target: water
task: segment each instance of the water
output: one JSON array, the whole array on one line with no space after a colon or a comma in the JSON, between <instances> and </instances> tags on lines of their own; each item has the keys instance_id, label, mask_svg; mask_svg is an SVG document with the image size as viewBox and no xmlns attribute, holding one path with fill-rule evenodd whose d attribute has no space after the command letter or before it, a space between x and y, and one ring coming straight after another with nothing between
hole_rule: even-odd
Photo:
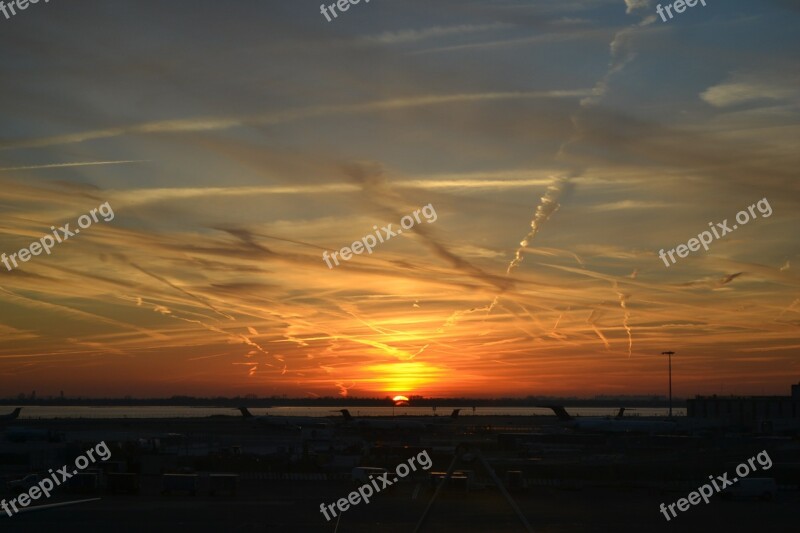
<instances>
[{"instance_id":1,"label":"water","mask_svg":"<svg viewBox=\"0 0 800 533\"><path fill-rule=\"evenodd\" d=\"M150 406L125 406L103 407L79 406L27 406L22 409L19 419L56 418L84 418L103 419L126 418L197 418L217 415L228 416L241 416L237 409L224 407ZM347 408L353 416L431 416L433 412L431 407L358 407L348 406L310 407L295 407L254 408L250 410L253 415L306 416L315 417L340 416L339 409ZM549 409L530 407L477 407L475 415L510 416L553 415ZM567 407L568 413L574 416L614 416L619 409L599 407L578 407ZM668 408L643 407L626 410L625 417L648 416L668 416ZM436 412L438 416L449 416L453 407L438 407ZM463 417L473 416L472 407L464 407L459 414ZM680 417L686 415L686 408L673 408L673 414ZM13 405L4 408L0 407L0 413L11 412Z\"/></svg>"}]
</instances>

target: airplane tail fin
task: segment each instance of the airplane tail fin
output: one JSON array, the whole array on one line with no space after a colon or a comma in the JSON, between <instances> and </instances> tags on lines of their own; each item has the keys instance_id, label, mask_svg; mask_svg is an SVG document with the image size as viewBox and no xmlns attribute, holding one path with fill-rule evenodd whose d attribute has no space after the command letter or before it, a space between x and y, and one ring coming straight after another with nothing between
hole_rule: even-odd
<instances>
[{"instance_id":1,"label":"airplane tail fin","mask_svg":"<svg viewBox=\"0 0 800 533\"><path fill-rule=\"evenodd\" d=\"M247 408L242 406L238 408L242 414L244 418L252 418L253 416L249 411Z\"/></svg>"},{"instance_id":2,"label":"airplane tail fin","mask_svg":"<svg viewBox=\"0 0 800 533\"><path fill-rule=\"evenodd\" d=\"M573 417L569 415L563 406L553 406L549 405L544 407L551 409L558 418L560 420L565 421L569 421L573 420Z\"/></svg>"},{"instance_id":3,"label":"airplane tail fin","mask_svg":"<svg viewBox=\"0 0 800 533\"><path fill-rule=\"evenodd\" d=\"M338 411L341 412L343 416L346 421L351 421L352 419L352 417L348 409L342 409Z\"/></svg>"},{"instance_id":4,"label":"airplane tail fin","mask_svg":"<svg viewBox=\"0 0 800 533\"><path fill-rule=\"evenodd\" d=\"M459 413L461 409L454 409L451 415L452 420L453 419L457 419L459 415Z\"/></svg>"},{"instance_id":5,"label":"airplane tail fin","mask_svg":"<svg viewBox=\"0 0 800 533\"><path fill-rule=\"evenodd\" d=\"M619 411L615 418L618 419L622 419L624 414L624 412L626 409L625 407L621 407L619 410Z\"/></svg>"},{"instance_id":6,"label":"airplane tail fin","mask_svg":"<svg viewBox=\"0 0 800 533\"><path fill-rule=\"evenodd\" d=\"M17 419L22 409L23 408L15 408L15 410L11 413L4 415L0 415L0 419L5 420L10 420Z\"/></svg>"}]
</instances>

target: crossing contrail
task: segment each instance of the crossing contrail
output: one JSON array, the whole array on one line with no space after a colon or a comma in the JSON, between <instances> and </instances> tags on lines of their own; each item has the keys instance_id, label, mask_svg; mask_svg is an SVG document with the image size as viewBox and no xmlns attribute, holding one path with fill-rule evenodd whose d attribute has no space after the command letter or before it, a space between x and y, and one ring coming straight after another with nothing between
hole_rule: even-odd
<instances>
[{"instance_id":1,"label":"crossing contrail","mask_svg":"<svg viewBox=\"0 0 800 533\"><path fill-rule=\"evenodd\" d=\"M150 160L120 160L118 161L104 161L84 162L62 163L45 164L41 165L35 165L12 167L0 168L0 172L19 170L48 169L51 168L62 168L86 166L104 165L123 164L146 162Z\"/></svg>"}]
</instances>

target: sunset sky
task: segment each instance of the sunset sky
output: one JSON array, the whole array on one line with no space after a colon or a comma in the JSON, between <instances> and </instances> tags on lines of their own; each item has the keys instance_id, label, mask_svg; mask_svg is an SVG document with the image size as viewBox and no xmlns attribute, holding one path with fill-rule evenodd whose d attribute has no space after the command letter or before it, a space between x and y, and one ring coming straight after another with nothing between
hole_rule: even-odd
<instances>
[{"instance_id":1,"label":"sunset sky","mask_svg":"<svg viewBox=\"0 0 800 533\"><path fill-rule=\"evenodd\" d=\"M76 396L269 395L311 396L667 394L667 361L659 352L673 349L674 394L786 394L800 379L800 172L800 9L791 0L708 0L663 23L649 0L375 0L358 3L330 23L320 14L319 1L54 1L0 19L0 253L11 254L108 201L115 214L10 271L0 263L0 397L28 393ZM322 259L323 250L331 253L430 203L437 216L330 270ZM758 217L667 268L658 255L694 237L766 197L773 214Z\"/></svg>"}]
</instances>

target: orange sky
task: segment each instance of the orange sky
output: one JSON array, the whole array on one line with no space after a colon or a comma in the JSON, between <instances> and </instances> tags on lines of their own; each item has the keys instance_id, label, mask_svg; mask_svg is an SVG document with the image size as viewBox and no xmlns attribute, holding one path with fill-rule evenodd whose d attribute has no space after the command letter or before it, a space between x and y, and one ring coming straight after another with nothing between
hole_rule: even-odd
<instances>
[{"instance_id":1,"label":"orange sky","mask_svg":"<svg viewBox=\"0 0 800 533\"><path fill-rule=\"evenodd\" d=\"M668 27L655 24L637 2L585 6L575 2L469 8L463 2L374 3L331 24L292 3L278 12L266 5L233 8L221 26L217 11L170 4L152 28L132 26L138 6L121 16L80 6L48 5L48 19L33 11L3 26L0 95L8 105L0 145L0 253L13 253L106 202L115 214L11 270L0 265L0 394L112 396L231 395L479 396L667 394L667 363L660 351L674 350L674 395L754 393L788 394L790 384L800 381L799 181L797 58L783 40L797 35L778 5L760 6L757 23L746 5L697 12ZM428 205L436 215L330 270L322 257ZM759 201L768 206L734 231L666 267L657 252L675 248ZM214 29L201 31L184 18L187 10ZM749 31L771 36L752 46Z\"/></svg>"}]
</instances>

